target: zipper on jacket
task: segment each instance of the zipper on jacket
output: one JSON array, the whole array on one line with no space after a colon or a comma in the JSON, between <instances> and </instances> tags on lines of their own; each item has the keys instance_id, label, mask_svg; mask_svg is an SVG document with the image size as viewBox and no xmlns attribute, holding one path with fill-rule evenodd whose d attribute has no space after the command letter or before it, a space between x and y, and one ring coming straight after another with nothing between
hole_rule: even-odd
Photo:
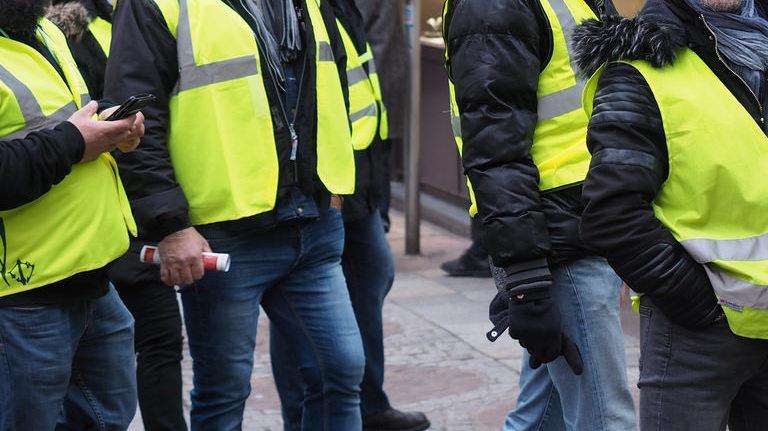
<instances>
[{"instance_id":1,"label":"zipper on jacket","mask_svg":"<svg viewBox=\"0 0 768 431\"><path fill-rule=\"evenodd\" d=\"M302 57L302 69L299 78L299 85L296 102L296 107L294 110L292 118L288 115L281 91L277 85L277 78L272 70L268 66L267 69L271 78L271 84L277 96L277 102L285 124L290 134L291 147L290 151L289 158L293 165L294 181L298 182L299 178L299 172L297 159L298 157L299 137L295 129L295 125L298 114L298 107L301 103L303 96L304 83L308 59L306 54L309 47L305 47L304 53ZM259 46L264 46L257 32L255 32L255 37ZM299 16L303 16L300 11L296 10ZM306 35L306 28L304 28L305 32Z\"/></svg>"},{"instance_id":2,"label":"zipper on jacket","mask_svg":"<svg viewBox=\"0 0 768 431\"><path fill-rule=\"evenodd\" d=\"M757 104L759 108L759 113L760 117L759 120L761 127L765 133L765 118L763 106L758 96L748 83L737 73L731 69L721 56L719 49L719 42L716 35L707 22L704 16L700 14L699 18L710 33L715 45L715 52L721 64L747 88Z\"/></svg>"},{"instance_id":3,"label":"zipper on jacket","mask_svg":"<svg viewBox=\"0 0 768 431\"><path fill-rule=\"evenodd\" d=\"M299 77L299 86L297 94L296 106L294 108L293 117L288 123L288 115L283 106L281 109L288 125L291 141L291 150L289 158L293 163L294 176L294 180L297 184L299 180L299 171L297 158L298 154L299 138L295 128L295 124L298 116L299 106L302 100L305 76L306 72L306 67L308 59L305 52L303 60L302 70ZM282 106L282 98L279 98Z\"/></svg>"}]
</instances>

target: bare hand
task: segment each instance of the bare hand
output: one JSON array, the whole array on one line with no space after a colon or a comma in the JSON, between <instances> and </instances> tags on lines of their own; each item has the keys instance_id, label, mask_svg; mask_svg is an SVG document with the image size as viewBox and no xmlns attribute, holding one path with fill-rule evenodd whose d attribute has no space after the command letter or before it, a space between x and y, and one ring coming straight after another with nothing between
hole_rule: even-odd
<instances>
[{"instance_id":1,"label":"bare hand","mask_svg":"<svg viewBox=\"0 0 768 431\"><path fill-rule=\"evenodd\" d=\"M126 153L134 151L138 146L140 142L140 137L124 141L117 144L117 147L121 152ZM103 121L110 117L110 116L120 108L120 106L116 106L105 110L99 115L99 119ZM139 113L135 116L141 115L142 127L143 128L143 120L144 118L142 113ZM143 136L143 129L142 133Z\"/></svg>"},{"instance_id":2,"label":"bare hand","mask_svg":"<svg viewBox=\"0 0 768 431\"><path fill-rule=\"evenodd\" d=\"M77 127L85 141L85 150L81 162L93 161L103 153L111 151L119 146L129 151L135 149L144 133L144 116L140 113L119 121L97 121L92 119L98 109L98 104L93 101L72 115L68 121ZM116 108L112 108L104 112L113 113Z\"/></svg>"},{"instance_id":3,"label":"bare hand","mask_svg":"<svg viewBox=\"0 0 768 431\"><path fill-rule=\"evenodd\" d=\"M191 227L166 236L158 245L161 262L161 279L166 285L173 286L177 285L181 286L188 285L202 278L205 272L202 259L202 252L212 252L207 242L195 228Z\"/></svg>"}]
</instances>

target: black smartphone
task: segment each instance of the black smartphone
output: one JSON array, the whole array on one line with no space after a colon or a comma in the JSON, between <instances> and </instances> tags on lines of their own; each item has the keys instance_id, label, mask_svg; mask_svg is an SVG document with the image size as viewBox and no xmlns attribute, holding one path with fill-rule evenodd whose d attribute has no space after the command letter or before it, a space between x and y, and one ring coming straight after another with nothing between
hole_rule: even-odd
<instances>
[{"instance_id":1,"label":"black smartphone","mask_svg":"<svg viewBox=\"0 0 768 431\"><path fill-rule=\"evenodd\" d=\"M116 121L124 119L139 112L150 104L156 101L157 99L153 94L141 94L132 96L128 99L113 113L105 121Z\"/></svg>"}]
</instances>

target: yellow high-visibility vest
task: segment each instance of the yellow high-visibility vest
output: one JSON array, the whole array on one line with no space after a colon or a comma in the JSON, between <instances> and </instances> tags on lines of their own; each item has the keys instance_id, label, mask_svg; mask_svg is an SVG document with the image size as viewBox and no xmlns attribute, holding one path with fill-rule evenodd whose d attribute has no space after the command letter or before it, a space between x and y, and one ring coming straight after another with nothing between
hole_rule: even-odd
<instances>
[{"instance_id":1,"label":"yellow high-visibility vest","mask_svg":"<svg viewBox=\"0 0 768 431\"><path fill-rule=\"evenodd\" d=\"M97 41L99 45L102 49L106 57L109 57L111 41L111 35L112 27L111 23L99 17L95 17L89 24L88 29Z\"/></svg>"},{"instance_id":2,"label":"yellow high-visibility vest","mask_svg":"<svg viewBox=\"0 0 768 431\"><path fill-rule=\"evenodd\" d=\"M381 140L387 140L389 137L388 111L384 103L382 90L372 47L369 42L366 44L367 49L365 53L359 55L359 60L362 65L368 65L368 76L371 83L374 95L378 103L379 111L379 136Z\"/></svg>"},{"instance_id":3,"label":"yellow high-visibility vest","mask_svg":"<svg viewBox=\"0 0 768 431\"><path fill-rule=\"evenodd\" d=\"M535 129L531 154L540 175L539 189L543 191L554 189L583 181L586 176L591 158L586 146L586 132L588 121L582 106L581 99L584 83L578 78L570 51L570 45L567 37L577 24L587 19L595 19L596 15L583 0L539 0L549 22L553 41L553 52L549 62L540 74L538 90L538 121ZM460 154L463 146L461 124L461 114L456 98L454 84L449 82L452 128ZM468 183L472 204L470 212L473 217L477 211L472 185ZM444 18L449 14L447 1L444 8ZM446 49L446 60L450 61Z\"/></svg>"},{"instance_id":4,"label":"yellow high-visibility vest","mask_svg":"<svg viewBox=\"0 0 768 431\"><path fill-rule=\"evenodd\" d=\"M96 161L74 165L70 174L38 199L14 209L0 212L0 297L52 284L76 274L101 268L124 253L128 246L128 232L135 234L136 229L115 163L110 155L104 153ZM88 91L69 50L65 37L53 23L44 19L39 22L37 37L55 57L66 78L66 83L45 57L31 46L0 36L0 142L24 137L31 132L52 128L66 120L89 100Z\"/></svg>"},{"instance_id":5,"label":"yellow high-visibility vest","mask_svg":"<svg viewBox=\"0 0 768 431\"><path fill-rule=\"evenodd\" d=\"M239 219L274 209L278 184L279 166L271 113L261 69L261 58L253 30L234 10L219 0L155 0L171 32L177 41L179 79L170 102L170 125L168 145L175 174L189 203L191 222L196 225ZM307 48L315 60L317 113L317 174L328 190L336 194L352 194L355 187L355 167L350 128L342 89L328 33L320 11L319 0L306 0L306 19L311 23L315 45Z\"/></svg>"},{"instance_id":6,"label":"yellow high-visibility vest","mask_svg":"<svg viewBox=\"0 0 768 431\"><path fill-rule=\"evenodd\" d=\"M655 215L695 260L704 266L734 333L749 338L768 339L768 243L768 181L764 178L768 168L768 137L747 111L697 54L688 49L680 51L674 64L663 68L656 68L641 60L627 63L639 71L650 87L660 110L668 148L669 174L653 204ZM601 69L588 83L584 96L586 112L591 114Z\"/></svg>"},{"instance_id":7,"label":"yellow high-visibility vest","mask_svg":"<svg viewBox=\"0 0 768 431\"><path fill-rule=\"evenodd\" d=\"M349 92L349 120L352 126L352 141L354 150L366 150L376 138L379 120L378 102L375 95L372 83L362 64L354 42L340 20L336 21L347 55L347 76Z\"/></svg>"}]
</instances>

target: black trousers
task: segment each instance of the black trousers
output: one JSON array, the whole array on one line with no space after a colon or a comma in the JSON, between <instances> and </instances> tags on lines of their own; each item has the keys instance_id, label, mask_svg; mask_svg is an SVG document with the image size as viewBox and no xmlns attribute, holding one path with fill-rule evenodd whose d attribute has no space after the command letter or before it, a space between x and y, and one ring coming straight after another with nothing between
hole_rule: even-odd
<instances>
[{"instance_id":1,"label":"black trousers","mask_svg":"<svg viewBox=\"0 0 768 431\"><path fill-rule=\"evenodd\" d=\"M135 347L137 358L137 378L139 403L145 431L183 431L187 430L182 407L182 384L181 367L183 339L181 317L175 291L160 281L158 267L140 263L138 259L138 244L133 244L128 253L112 265L109 272L110 279L115 285L122 300L135 319Z\"/></svg>"},{"instance_id":2,"label":"black trousers","mask_svg":"<svg viewBox=\"0 0 768 431\"><path fill-rule=\"evenodd\" d=\"M470 247L467 251L472 256L482 260L488 259L488 254L485 250L481 243L480 234L481 236L480 230L481 228L479 223L476 218L473 218L471 222L471 235L472 243Z\"/></svg>"}]
</instances>

